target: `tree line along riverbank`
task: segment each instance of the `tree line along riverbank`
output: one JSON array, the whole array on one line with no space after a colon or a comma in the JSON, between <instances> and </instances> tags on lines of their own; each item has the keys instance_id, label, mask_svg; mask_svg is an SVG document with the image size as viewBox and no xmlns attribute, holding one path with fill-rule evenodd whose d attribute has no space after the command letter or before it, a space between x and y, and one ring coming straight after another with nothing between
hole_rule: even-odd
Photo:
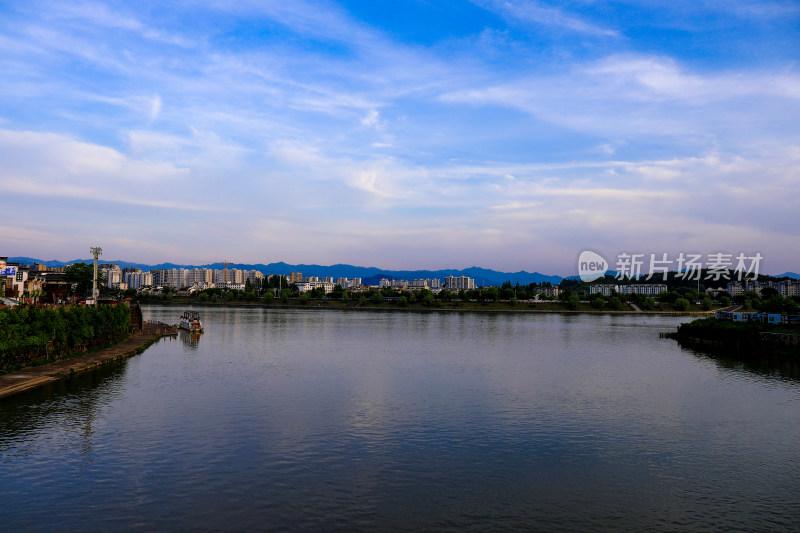
<instances>
[{"instance_id":1,"label":"tree line along riverbank","mask_svg":"<svg viewBox=\"0 0 800 533\"><path fill-rule=\"evenodd\" d=\"M450 302L432 301L403 301L398 298L361 298L344 301L340 300L308 298L289 298L285 300L274 299L266 302L262 299L198 299L182 297L140 299L141 304L181 306L195 306L220 307L224 306L247 307L259 307L277 309L288 308L406 311L478 311L517 312L592 313L616 313L675 314L686 315L711 313L698 304L679 309L668 305L653 309L637 309L627 303L599 308L588 301L580 301L575 303L559 301L517 302L491 301L454 301Z\"/></svg>"},{"instance_id":2,"label":"tree line along riverbank","mask_svg":"<svg viewBox=\"0 0 800 533\"><path fill-rule=\"evenodd\" d=\"M376 290L364 293L354 293L346 291L336 294L316 294L312 291L297 294L285 289L277 296L270 292L263 295L244 291L211 289L185 296L175 291L165 291L161 293L140 293L134 297L142 303L165 304L230 305L261 305L271 307L291 307L296 306L344 308L488 310L612 312L697 313L708 312L731 302L719 302L708 299L695 299L681 298L677 293L668 293L657 299L640 295L620 295L604 296L597 294L586 297L566 292L553 299L524 300L513 297L503 298L495 291L470 291L466 294L440 292L437 296L427 290L409 291Z\"/></svg>"},{"instance_id":3,"label":"tree line along riverbank","mask_svg":"<svg viewBox=\"0 0 800 533\"><path fill-rule=\"evenodd\" d=\"M76 306L49 308L18 306L12 308L0 307L0 372L39 362L56 360L75 354L107 346L120 341L131 332L131 310L129 306L122 304L114 306L104 305L98 307Z\"/></svg>"},{"instance_id":4,"label":"tree line along riverbank","mask_svg":"<svg viewBox=\"0 0 800 533\"><path fill-rule=\"evenodd\" d=\"M739 322L711 317L707 317L680 325L675 332L669 335L679 341L682 345L724 353L725 355L743 357L767 355L786 356L796 358L800 356L800 326L791 324L769 324L761 322Z\"/></svg>"}]
</instances>

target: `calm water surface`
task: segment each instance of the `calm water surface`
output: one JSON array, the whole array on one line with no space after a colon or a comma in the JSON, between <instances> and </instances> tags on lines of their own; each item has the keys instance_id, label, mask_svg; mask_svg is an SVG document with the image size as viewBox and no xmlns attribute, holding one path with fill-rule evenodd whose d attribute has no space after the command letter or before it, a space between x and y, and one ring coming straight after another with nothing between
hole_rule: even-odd
<instances>
[{"instance_id":1,"label":"calm water surface","mask_svg":"<svg viewBox=\"0 0 800 533\"><path fill-rule=\"evenodd\" d=\"M230 530L343 531L365 530L800 531L800 382L784 375L722 364L657 336L687 319L674 317L449 313L404 313L202 308L206 334L161 341L136 358L35 391L0 401L0 531ZM145 319L176 322L180 308L145 307Z\"/></svg>"}]
</instances>

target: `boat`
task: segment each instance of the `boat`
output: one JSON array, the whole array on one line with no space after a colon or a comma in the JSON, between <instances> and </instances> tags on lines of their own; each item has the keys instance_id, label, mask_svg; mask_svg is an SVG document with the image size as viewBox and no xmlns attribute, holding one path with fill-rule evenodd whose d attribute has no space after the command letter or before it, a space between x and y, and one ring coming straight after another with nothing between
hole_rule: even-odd
<instances>
[{"instance_id":1,"label":"boat","mask_svg":"<svg viewBox=\"0 0 800 533\"><path fill-rule=\"evenodd\" d=\"M191 332L202 333L203 331L203 326L198 312L194 311L184 311L184 312L180 319L178 326L181 329Z\"/></svg>"}]
</instances>

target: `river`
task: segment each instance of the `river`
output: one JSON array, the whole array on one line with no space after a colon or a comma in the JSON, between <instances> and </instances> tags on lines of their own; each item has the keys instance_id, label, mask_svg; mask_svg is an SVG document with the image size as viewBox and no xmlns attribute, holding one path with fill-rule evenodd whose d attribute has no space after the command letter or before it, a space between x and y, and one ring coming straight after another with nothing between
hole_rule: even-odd
<instances>
[{"instance_id":1,"label":"river","mask_svg":"<svg viewBox=\"0 0 800 533\"><path fill-rule=\"evenodd\" d=\"M0 527L5 531L424 531L707 531L797 531L800 523L800 380L764 369L756 371L682 348L674 340L658 338L661 331L673 331L686 317L623 315L281 310L199 307L206 328L203 336L162 340L138 356L34 391L0 400ZM146 305L145 319L175 323L182 309Z\"/></svg>"}]
</instances>

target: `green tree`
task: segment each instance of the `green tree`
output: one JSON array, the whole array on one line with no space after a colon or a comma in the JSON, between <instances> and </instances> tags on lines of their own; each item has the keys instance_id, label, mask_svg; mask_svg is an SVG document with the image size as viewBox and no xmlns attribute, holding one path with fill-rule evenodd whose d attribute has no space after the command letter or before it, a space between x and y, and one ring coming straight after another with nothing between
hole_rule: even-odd
<instances>
[{"instance_id":1,"label":"green tree","mask_svg":"<svg viewBox=\"0 0 800 533\"><path fill-rule=\"evenodd\" d=\"M500 297L500 292L497 287L484 287L484 295L488 300L493 301L497 301Z\"/></svg>"},{"instance_id":2,"label":"green tree","mask_svg":"<svg viewBox=\"0 0 800 533\"><path fill-rule=\"evenodd\" d=\"M288 303L289 298L292 296L292 290L289 288L285 288L280 291L281 298L281 302L285 304Z\"/></svg>"},{"instance_id":3,"label":"green tree","mask_svg":"<svg viewBox=\"0 0 800 533\"><path fill-rule=\"evenodd\" d=\"M766 287L761 289L761 298L765 300L767 300L780 295L779 294L778 291L773 287Z\"/></svg>"},{"instance_id":4,"label":"green tree","mask_svg":"<svg viewBox=\"0 0 800 533\"><path fill-rule=\"evenodd\" d=\"M596 309L601 309L605 306L606 302L602 296L598 294L591 302L591 306Z\"/></svg>"},{"instance_id":5,"label":"green tree","mask_svg":"<svg viewBox=\"0 0 800 533\"><path fill-rule=\"evenodd\" d=\"M572 295L566 300L566 305L568 309L573 310L577 309L578 305L579 305L580 301L579 297L576 295Z\"/></svg>"},{"instance_id":6,"label":"green tree","mask_svg":"<svg viewBox=\"0 0 800 533\"><path fill-rule=\"evenodd\" d=\"M621 307L621 303L620 299L616 296L612 296L608 301L608 307L614 310L619 310Z\"/></svg>"},{"instance_id":7,"label":"green tree","mask_svg":"<svg viewBox=\"0 0 800 533\"><path fill-rule=\"evenodd\" d=\"M679 311L683 311L687 310L690 304L689 300L688 300L684 298L677 298L673 304L675 309Z\"/></svg>"},{"instance_id":8,"label":"green tree","mask_svg":"<svg viewBox=\"0 0 800 533\"><path fill-rule=\"evenodd\" d=\"M675 303L680 296L680 294L676 292L672 291L663 291L658 296L659 301L665 303Z\"/></svg>"},{"instance_id":9,"label":"green tree","mask_svg":"<svg viewBox=\"0 0 800 533\"><path fill-rule=\"evenodd\" d=\"M314 298L325 298L326 294L324 288L320 287L318 287L311 290L311 297Z\"/></svg>"},{"instance_id":10,"label":"green tree","mask_svg":"<svg viewBox=\"0 0 800 533\"><path fill-rule=\"evenodd\" d=\"M376 292L372 297L372 299L373 303L378 304L382 303L384 297L382 293L380 292Z\"/></svg>"},{"instance_id":11,"label":"green tree","mask_svg":"<svg viewBox=\"0 0 800 533\"><path fill-rule=\"evenodd\" d=\"M707 296L703 299L702 304L702 308L707 311L711 309L713 304L712 299L708 296Z\"/></svg>"},{"instance_id":12,"label":"green tree","mask_svg":"<svg viewBox=\"0 0 800 533\"><path fill-rule=\"evenodd\" d=\"M64 268L65 280L70 283L75 284L77 293L86 295L91 293L93 282L93 265L85 263L75 263ZM103 275L102 271L98 270L98 286L103 280Z\"/></svg>"}]
</instances>

